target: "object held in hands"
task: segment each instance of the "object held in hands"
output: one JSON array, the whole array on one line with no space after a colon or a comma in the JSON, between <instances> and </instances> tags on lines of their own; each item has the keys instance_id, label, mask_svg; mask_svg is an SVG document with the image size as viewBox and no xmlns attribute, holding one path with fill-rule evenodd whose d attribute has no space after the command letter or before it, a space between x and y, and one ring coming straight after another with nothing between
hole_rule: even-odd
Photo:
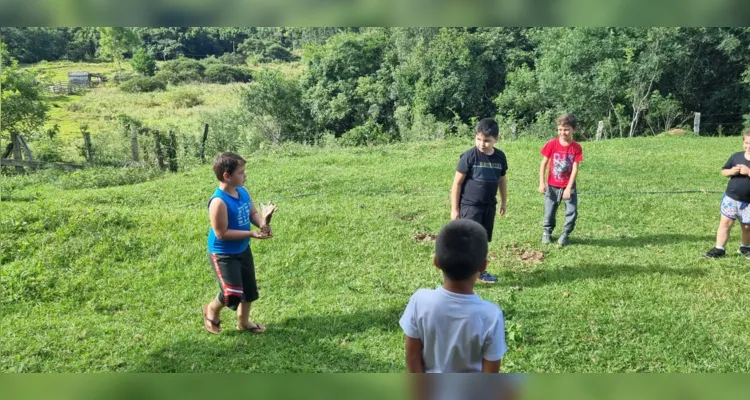
<instances>
[{"instance_id":1,"label":"object held in hands","mask_svg":"<svg viewBox=\"0 0 750 400\"><path fill-rule=\"evenodd\" d=\"M272 216L276 209L276 205L273 203L269 203L267 206L261 203L260 206L261 212L261 216L264 222L264 227L262 231L267 234L269 233L269 229L270 223Z\"/></svg>"}]
</instances>

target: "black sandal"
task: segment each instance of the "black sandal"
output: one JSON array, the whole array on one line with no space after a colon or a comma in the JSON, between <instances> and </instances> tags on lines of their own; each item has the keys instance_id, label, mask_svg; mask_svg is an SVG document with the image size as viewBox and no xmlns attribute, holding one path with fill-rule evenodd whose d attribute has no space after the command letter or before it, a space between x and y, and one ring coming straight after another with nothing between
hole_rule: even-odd
<instances>
[{"instance_id":1,"label":"black sandal","mask_svg":"<svg viewBox=\"0 0 750 400\"><path fill-rule=\"evenodd\" d=\"M207 306L203 304L202 309L203 318L204 322L203 325L206 330L211 333L216 334L221 333L221 322L210 320L207 316ZM210 325L207 324L210 323Z\"/></svg>"}]
</instances>

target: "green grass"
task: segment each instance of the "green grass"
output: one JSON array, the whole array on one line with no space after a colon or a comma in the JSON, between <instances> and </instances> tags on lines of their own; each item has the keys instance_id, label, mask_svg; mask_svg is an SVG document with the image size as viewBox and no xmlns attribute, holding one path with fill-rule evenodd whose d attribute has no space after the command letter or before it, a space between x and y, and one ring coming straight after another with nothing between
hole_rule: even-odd
<instances>
[{"instance_id":1,"label":"green grass","mask_svg":"<svg viewBox=\"0 0 750 400\"><path fill-rule=\"evenodd\" d=\"M81 125L86 124L93 139L119 137L122 129L117 119L118 115L124 114L142 121L147 127L164 131L173 129L178 132L197 137L201 136L207 114L220 112L225 109L235 107L241 100L241 90L246 84L187 84L176 86L169 86L166 92L140 93L124 93L111 81L117 70L115 62L85 63L58 61L22 66L38 74L37 79L47 82L67 81L67 73L73 71L85 71L104 74L111 80L102 87L90 89L79 94L67 95L44 94L49 107L48 118L41 130L48 130L58 125L63 145L60 151L65 161L78 162L84 161L76 146L82 145ZM304 67L298 62L249 65L250 69L255 72L264 69L277 70L290 77L299 77ZM197 98L201 104L186 106L183 101L187 95ZM125 61L122 65L125 72L133 73L129 61ZM36 143L31 141L30 145L33 153Z\"/></svg>"},{"instance_id":2,"label":"green grass","mask_svg":"<svg viewBox=\"0 0 750 400\"><path fill-rule=\"evenodd\" d=\"M209 224L205 205L216 184L208 165L174 175L140 174L143 184L108 170L90 171L91 181L84 189L83 173L71 177L50 172L20 180L0 204L0 262L2 266L0 370L32 372L134 371L175 372L281 371L404 372L403 337L397 322L410 295L419 288L440 286L441 276L431 263L432 243L416 243L412 236L415 232L436 233L449 220L449 190L458 157L472 142L441 141L355 149L307 149L299 147L249 157L247 186L256 202L276 201L279 208L274 218L275 239L253 242L260 296L250 317L268 326L265 335L243 335L232 331L235 315L227 309L221 313L226 331L215 337L202 329L200 307L219 290L207 262L205 241ZM579 182L580 218L568 248L540 245L543 200L536 190L540 141L500 143L510 164L508 216L497 219L488 270L500 278L496 285L478 285L477 293L506 310L509 351L503 363L502 371L564 372L746 372L750 371L750 271L746 260L736 255L738 231L734 229L725 260L704 260L699 255L714 244L721 193L727 181L718 173L729 154L742 148L738 138L669 138L621 139L584 143L584 157ZM522 250L544 251L544 262L532 265L519 259ZM630 191L706 190L690 194L628 194Z\"/></svg>"}]
</instances>

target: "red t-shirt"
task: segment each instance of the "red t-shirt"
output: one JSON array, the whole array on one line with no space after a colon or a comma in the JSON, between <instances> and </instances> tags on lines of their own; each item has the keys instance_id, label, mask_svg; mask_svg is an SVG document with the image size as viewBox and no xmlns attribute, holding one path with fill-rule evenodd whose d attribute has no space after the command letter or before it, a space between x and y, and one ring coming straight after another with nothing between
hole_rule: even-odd
<instances>
[{"instance_id":1,"label":"red t-shirt","mask_svg":"<svg viewBox=\"0 0 750 400\"><path fill-rule=\"evenodd\" d=\"M559 138L555 138L546 143L540 152L544 156L550 158L548 180L548 184L555 187L566 187L569 181L574 162L580 163L583 159L582 152L582 148L578 142L574 141L568 146L563 146L560 142Z\"/></svg>"}]
</instances>

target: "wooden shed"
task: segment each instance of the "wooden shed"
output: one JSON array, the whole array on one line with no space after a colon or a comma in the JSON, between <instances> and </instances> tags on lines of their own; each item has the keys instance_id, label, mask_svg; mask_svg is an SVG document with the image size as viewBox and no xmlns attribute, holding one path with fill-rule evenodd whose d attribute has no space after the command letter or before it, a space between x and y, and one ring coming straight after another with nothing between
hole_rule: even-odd
<instances>
[{"instance_id":1,"label":"wooden shed","mask_svg":"<svg viewBox=\"0 0 750 400\"><path fill-rule=\"evenodd\" d=\"M100 74L85 72L68 72L68 83L71 85L75 85L89 87L98 86L105 82L106 80L105 76Z\"/></svg>"}]
</instances>

